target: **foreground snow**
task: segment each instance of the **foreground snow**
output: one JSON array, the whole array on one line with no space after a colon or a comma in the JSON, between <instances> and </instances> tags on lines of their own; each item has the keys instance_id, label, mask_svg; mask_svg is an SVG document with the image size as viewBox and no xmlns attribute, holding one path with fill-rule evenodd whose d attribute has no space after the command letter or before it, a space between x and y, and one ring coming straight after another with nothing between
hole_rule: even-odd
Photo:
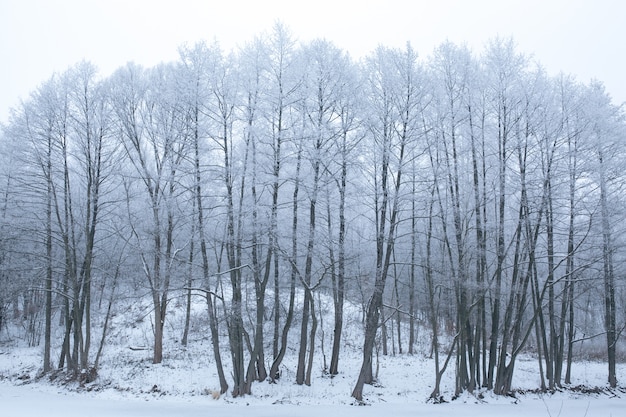
<instances>
[{"instance_id":1,"label":"foreground snow","mask_svg":"<svg viewBox=\"0 0 626 417\"><path fill-rule=\"evenodd\" d=\"M576 382L587 387L600 387L597 393L581 393L574 389L550 394L517 394L517 398L496 396L489 392L482 392L479 398L468 394L451 401L453 371L444 378L444 397L448 402L441 404L428 403L427 398L432 388L432 360L417 356L398 355L380 358L380 385L365 387L366 406L354 406L350 393L354 379L351 371L358 363L358 355L344 357L345 372L332 379L317 371L311 387L294 384L292 357L283 368L283 376L277 384L257 383L253 384L253 395L238 399L226 394L216 400L207 394L217 383L210 363L203 363L198 351L185 354L180 350L159 365L152 365L146 353L119 349L95 382L81 388L74 382L65 383L57 379L51 383L48 378L36 379L40 352L35 348L22 348L0 354L0 388L0 416L90 417L161 416L225 416L278 417L285 416L320 417L417 416L442 417L471 416L490 417L542 416L553 417L617 417L626 415L626 389L608 390L604 384L605 364L593 362L576 363ZM536 362L529 358L519 363L517 388L530 391L537 386ZM126 355L137 355L133 365ZM625 365L620 364L621 375Z\"/></svg>"},{"instance_id":2,"label":"foreground snow","mask_svg":"<svg viewBox=\"0 0 626 417\"><path fill-rule=\"evenodd\" d=\"M354 316L347 322L340 362L340 374L331 379L325 372L330 338L319 332L311 386L299 386L294 383L297 357L295 350L289 350L281 367L281 377L276 384L256 383L252 386L253 395L235 399L228 393L215 400L209 395L219 387L202 305L192 321L194 331L187 347L181 346L178 339L183 317L179 309L172 309L168 320L166 346L163 364L152 365L150 349L137 349L151 344L151 327L142 306L134 304L116 316L110 330L96 381L80 388L76 381L64 381L62 377L36 379L41 370L42 347L27 347L19 337L19 329L6 330L0 339L0 416L92 417L105 416L235 416L247 415L252 416L343 416L448 416L513 417L517 416L614 417L626 415L626 389L608 390L606 382L606 363L594 361L576 361L572 370L572 389L552 394L537 394L533 392L540 386L537 361L532 355L520 357L516 364L513 388L527 394L517 394L517 398L496 396L486 390L475 396L468 394L454 400L454 369L450 368L443 376L441 393L446 403L437 405L427 402L434 383L434 361L427 355L430 345L429 333L421 330L416 347L416 355L376 355L375 365L379 383L375 386L366 386L364 393L365 406L355 406L350 394L362 360L361 346L362 330L357 309L349 312ZM626 374L626 364L620 363L618 367L618 381ZM598 388L594 393L582 393L575 387ZM224 355L226 375L231 373L229 357ZM329 319L319 326L330 335ZM53 357L59 357L59 346L54 349Z\"/></svg>"},{"instance_id":3,"label":"foreground snow","mask_svg":"<svg viewBox=\"0 0 626 417\"><path fill-rule=\"evenodd\" d=\"M378 417L391 415L395 417L420 415L449 417L460 416L499 417L505 415L509 417L521 416L614 417L625 415L626 399L617 397L611 398L607 396L571 398L567 393L548 396L525 396L519 400L490 398L488 402L480 402L472 397L460 399L453 402L437 405L417 401L412 403L379 403L362 407L345 404L302 405L284 404L277 405L265 404L252 397L233 403L227 403L223 398L217 401L205 396L186 398L175 397L131 398L110 392L102 394L84 393L72 393L48 385L32 384L17 386L5 381L0 383L0 402L3 416L85 417L113 416L120 417L131 416L135 417L182 416L190 417L211 415L218 416L236 416L247 415L257 417L303 416L331 416L340 415L344 417L357 416L361 417L374 416Z\"/></svg>"}]
</instances>

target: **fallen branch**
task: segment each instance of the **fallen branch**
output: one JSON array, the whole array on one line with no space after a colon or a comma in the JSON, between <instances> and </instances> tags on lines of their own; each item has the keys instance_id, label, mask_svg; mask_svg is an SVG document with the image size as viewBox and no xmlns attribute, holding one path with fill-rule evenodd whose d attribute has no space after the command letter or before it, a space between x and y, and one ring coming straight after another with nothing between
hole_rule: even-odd
<instances>
[{"instance_id":1,"label":"fallen branch","mask_svg":"<svg viewBox=\"0 0 626 417\"><path fill-rule=\"evenodd\" d=\"M141 346L129 346L129 349L133 351L139 351L150 350L150 348L149 347Z\"/></svg>"}]
</instances>

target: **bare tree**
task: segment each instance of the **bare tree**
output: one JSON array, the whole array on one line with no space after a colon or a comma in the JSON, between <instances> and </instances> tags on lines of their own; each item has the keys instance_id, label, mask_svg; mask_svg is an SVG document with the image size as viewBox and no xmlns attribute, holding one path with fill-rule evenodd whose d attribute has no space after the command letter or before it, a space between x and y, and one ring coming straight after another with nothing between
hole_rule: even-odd
<instances>
[{"instance_id":1,"label":"bare tree","mask_svg":"<svg viewBox=\"0 0 626 417\"><path fill-rule=\"evenodd\" d=\"M490 339L487 384L488 388L493 388L496 364L498 360L498 348L500 335L502 286L505 275L507 248L505 239L507 219L507 163L509 159L510 149L509 143L515 121L515 116L513 112L516 102L516 98L512 93L515 76L523 67L524 62L522 57L515 52L512 40L505 41L501 39L495 39L487 49L485 60L487 75L492 81L492 87L488 93L491 98L492 116L496 128L498 177L496 191L497 211L495 212L496 248L496 262L494 278L492 299Z\"/></svg>"},{"instance_id":2,"label":"bare tree","mask_svg":"<svg viewBox=\"0 0 626 417\"><path fill-rule=\"evenodd\" d=\"M606 333L607 349L608 379L609 385L613 388L617 386L616 363L616 347L618 335L616 312L616 287L614 257L615 247L609 202L611 197L610 188L610 171L618 168L611 165L611 156L616 156L617 150L614 146L616 135L622 133L613 125L620 117L619 109L611 105L609 97L605 93L602 85L598 83L592 83L590 87L589 107L590 115L594 121L592 128L592 137L596 143L597 165L597 176L596 180L599 186L599 201L601 220L602 246L602 272L604 292L604 321Z\"/></svg>"},{"instance_id":3,"label":"bare tree","mask_svg":"<svg viewBox=\"0 0 626 417\"><path fill-rule=\"evenodd\" d=\"M143 270L152 297L154 320L154 334L153 363L161 363L163 356L163 333L175 255L179 249L175 247L174 236L178 173L187 151L182 128L180 110L176 104L170 77L174 67L164 65L148 71L130 64L114 73L114 105L127 157L146 193L147 207L151 214L148 235L144 236L137 224L136 213L128 201L129 218ZM137 186L133 183L127 183L127 198L131 200Z\"/></svg>"},{"instance_id":4,"label":"bare tree","mask_svg":"<svg viewBox=\"0 0 626 417\"><path fill-rule=\"evenodd\" d=\"M25 166L31 173L36 172L46 186L40 187L38 179L32 187L21 184L21 193L28 193L31 204L38 200L44 201L45 225L44 242L45 276L43 290L45 300L44 373L51 370L53 291L62 297L64 308L62 316L65 326L65 331L58 368L66 367L77 377L83 375L88 379L93 377L90 361L92 323L91 318L92 274L96 249L96 233L100 224L102 196L111 177L112 148L105 145L110 134L109 108L94 66L82 61L61 75L54 77L43 85L21 109L21 115L14 120L13 133L26 139L27 146L22 150ZM53 283L58 252L62 252L62 278L58 288ZM28 173L24 178L34 179Z\"/></svg>"},{"instance_id":5,"label":"bare tree","mask_svg":"<svg viewBox=\"0 0 626 417\"><path fill-rule=\"evenodd\" d=\"M324 188L332 184L328 176L325 161L331 158L334 151L333 145L340 134L340 111L338 107L338 100L347 81L348 59L338 48L326 41L316 40L303 47L304 89L303 110L305 114L303 148L310 165L307 170L311 179L310 183L305 183L309 204L309 224L306 249L304 273L301 277L304 289L304 299L298 364L295 382L310 384L311 368L315 342L315 321L313 288L319 286L325 274L314 274L313 267L319 233L318 226L318 204ZM309 314L312 321L310 336L308 326ZM308 365L305 359L308 348Z\"/></svg>"},{"instance_id":6,"label":"bare tree","mask_svg":"<svg viewBox=\"0 0 626 417\"><path fill-rule=\"evenodd\" d=\"M296 143L296 169L290 176L293 183L292 204L291 240L290 244L292 251L290 255L282 255L286 258L291 258L288 302L287 313L281 331L281 290L279 263L279 255L286 250L281 250L278 235L279 220L278 216L279 192L284 163L285 143L294 123L290 115L292 108L298 99L297 94L301 84L296 72L295 43L292 35L283 24L278 23L274 27L268 41L268 76L270 85L266 93L269 107L265 116L271 127L271 142L269 146L272 170L272 180L271 229L269 233L273 243L268 249L266 264L267 269L270 255L274 255L274 278L273 287L274 295L273 358L269 373L270 381L276 381L280 375L279 368L287 351L289 334L294 316L297 270L295 262L297 251L298 209L301 162L301 149Z\"/></svg>"},{"instance_id":7,"label":"bare tree","mask_svg":"<svg viewBox=\"0 0 626 417\"><path fill-rule=\"evenodd\" d=\"M341 89L338 93L337 110L339 117L339 129L336 146L339 155L338 172L333 173L339 196L338 208L337 259L336 274L334 264L331 272L334 308L334 318L333 341L329 374L336 375L339 371L339 357L341 345L343 326L343 312L346 287L347 264L346 245L346 237L348 233L348 223L346 217L346 210L349 174L349 167L351 163L355 148L361 140L360 121L356 118L360 107L358 98L351 93L358 89L360 84L354 67L349 62L345 71L343 83ZM332 240L331 214L328 212L329 236ZM333 247L332 241L329 247Z\"/></svg>"},{"instance_id":8,"label":"bare tree","mask_svg":"<svg viewBox=\"0 0 626 417\"><path fill-rule=\"evenodd\" d=\"M40 172L40 175L17 174L17 179L22 178L32 186L13 192L32 194L32 198L26 198L32 206L37 194L43 193L45 219L43 227L45 231L43 238L45 250L45 269L46 273L44 281L45 299L44 347L43 360L43 372L46 373L52 370L51 359L52 331L53 271L53 195L54 179L52 175L53 163L56 167L57 156L54 131L56 124L56 110L55 101L58 79L54 77L39 87L37 91L31 94L31 99L23 104L19 110L14 112L10 125L6 130L6 135L15 138L21 138L26 145L20 153L16 152L16 157L22 161L24 166L33 165L36 172ZM7 216L6 206L9 195L5 194L5 208L3 212L3 220ZM46 185L32 187L41 181ZM8 288L4 288L3 293L9 294ZM7 185L6 193L10 192Z\"/></svg>"},{"instance_id":9,"label":"bare tree","mask_svg":"<svg viewBox=\"0 0 626 417\"><path fill-rule=\"evenodd\" d=\"M194 204L196 210L195 217L198 233L202 263L203 284L205 288L205 292L213 352L222 395L228 390L228 384L225 377L220 350L218 322L214 301L215 294L210 289L210 270L205 221L205 205L203 195L203 174L201 160L202 143L206 138L205 126L202 120L205 113L204 108L209 105L208 95L210 94L211 78L214 66L221 56L221 52L216 48L209 48L205 43L200 43L191 48L184 48L180 50L182 70L182 95L187 105L187 118L189 125L189 135L191 139L191 146L193 150L193 181L192 192ZM190 264L192 259L193 249L190 249Z\"/></svg>"},{"instance_id":10,"label":"bare tree","mask_svg":"<svg viewBox=\"0 0 626 417\"><path fill-rule=\"evenodd\" d=\"M375 186L374 205L375 210L376 262L373 293L367 304L362 365L352 395L358 401L362 401L364 384L375 382L372 370L372 355L383 302L383 296L396 236L396 230L399 220L402 187L408 146L416 139L409 128L407 116L417 109L410 107L398 109L396 100L402 103L406 100L414 100L415 89L416 85L413 79L416 56L409 44L406 50L402 52L379 48L367 60L368 90L372 120L369 126L372 143L376 148L375 168L372 174Z\"/></svg>"}]
</instances>

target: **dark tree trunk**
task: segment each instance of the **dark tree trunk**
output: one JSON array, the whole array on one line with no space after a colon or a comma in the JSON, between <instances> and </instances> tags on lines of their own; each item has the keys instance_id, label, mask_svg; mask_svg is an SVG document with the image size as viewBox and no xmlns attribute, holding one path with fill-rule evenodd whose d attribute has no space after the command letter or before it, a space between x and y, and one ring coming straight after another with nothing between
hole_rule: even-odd
<instances>
[{"instance_id":1,"label":"dark tree trunk","mask_svg":"<svg viewBox=\"0 0 626 417\"><path fill-rule=\"evenodd\" d=\"M617 387L616 366L616 345L617 341L616 320L615 285L613 258L613 247L609 215L607 189L604 167L603 151L598 149L598 153L600 168L600 196L602 223L603 245L603 270L604 292L604 303L605 311L604 318L606 331L607 347L608 379L609 385L613 388Z\"/></svg>"},{"instance_id":2,"label":"dark tree trunk","mask_svg":"<svg viewBox=\"0 0 626 417\"><path fill-rule=\"evenodd\" d=\"M197 211L197 218L198 234L200 238L200 251L202 258L203 285L206 285L207 289L206 299L207 303L207 309L214 357L220 385L220 393L222 394L228 391L228 384L224 373L220 349L218 322L212 298L214 296L208 291L210 287L209 282L209 262L204 227L204 215L202 195L202 184L200 166L198 119L199 110L196 106L194 110L194 163L195 182L194 186Z\"/></svg>"},{"instance_id":3,"label":"dark tree trunk","mask_svg":"<svg viewBox=\"0 0 626 417\"><path fill-rule=\"evenodd\" d=\"M281 336L281 344L277 356L275 357L270 369L270 381L274 382L280 377L280 373L279 369L287 349L288 340L288 336L292 323L294 314L296 281L298 272L296 261L297 257L298 229L298 206L300 175L302 149L298 148L295 181L292 200L293 205L292 224L292 242L290 286L289 305ZM280 308L276 304L275 309Z\"/></svg>"}]
</instances>

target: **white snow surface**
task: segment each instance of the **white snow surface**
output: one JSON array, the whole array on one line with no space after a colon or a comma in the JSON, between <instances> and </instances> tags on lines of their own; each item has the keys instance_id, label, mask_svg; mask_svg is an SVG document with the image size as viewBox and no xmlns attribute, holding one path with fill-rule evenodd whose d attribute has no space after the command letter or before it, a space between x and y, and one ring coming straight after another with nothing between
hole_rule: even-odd
<instances>
[{"instance_id":1,"label":"white snow surface","mask_svg":"<svg viewBox=\"0 0 626 417\"><path fill-rule=\"evenodd\" d=\"M171 309L167 323L163 363L152 364L149 304L134 304L123 308L119 307L113 321L95 381L81 387L75 382L66 382L61 374L54 382L47 378L37 378L41 368L42 347L26 347L16 328L4 330L0 337L0 416L92 417L103 416L241 416L339 416L451 416L509 417L520 416L613 417L626 416L626 390L623 385L611 391L606 384L607 366L603 362L581 361L574 363L571 387L554 393L538 393L539 381L537 358L525 356L518 359L514 376L515 397L497 396L483 390L454 399L454 364L450 365L443 378L441 388L445 403L435 404L428 401L434 382L434 360L428 357L430 333L422 328L419 333L415 354L377 355L374 362L378 369L378 384L364 388L364 405L356 405L350 395L361 364L362 326L358 309L348 307L339 374L331 379L324 371L324 354L330 362L332 321L329 317L319 324L311 386L298 386L295 382L299 325L294 325L290 335L294 340L281 367L281 378L274 384L259 382L252 384L252 395L236 398L227 393L215 400L211 394L219 388L203 303L195 304L188 347L180 345L184 315L180 305ZM225 344L221 352L226 374L230 382L230 356ZM626 364L618 364L618 380L626 374ZM581 386L598 389L593 393L583 393L575 388ZM54 346L52 360L58 360L59 346ZM266 355L271 356L271 341L266 340ZM140 346L146 346L147 350L133 350ZM268 369L272 358L266 357ZM332 311L332 306L321 310Z\"/></svg>"},{"instance_id":2,"label":"white snow surface","mask_svg":"<svg viewBox=\"0 0 626 417\"><path fill-rule=\"evenodd\" d=\"M92 417L107 416L125 417L150 416L238 416L245 415L259 417L306 416L362 416L441 416L451 417L462 416L500 417L505 415L509 417L521 416L614 417L624 416L626 412L626 401L623 397L593 396L574 396L570 394L538 395L524 396L520 399L490 397L481 402L469 395L449 403L431 404L417 398L413 401L393 400L376 402L370 406L351 406L346 394L338 391L337 395L343 399L343 403L333 404L322 398L320 404L272 404L256 396L250 396L238 401L215 400L206 396L131 396L109 391L102 393L78 393L40 384L30 384L18 386L4 380L0 385L0 403L3 416Z\"/></svg>"}]
</instances>

